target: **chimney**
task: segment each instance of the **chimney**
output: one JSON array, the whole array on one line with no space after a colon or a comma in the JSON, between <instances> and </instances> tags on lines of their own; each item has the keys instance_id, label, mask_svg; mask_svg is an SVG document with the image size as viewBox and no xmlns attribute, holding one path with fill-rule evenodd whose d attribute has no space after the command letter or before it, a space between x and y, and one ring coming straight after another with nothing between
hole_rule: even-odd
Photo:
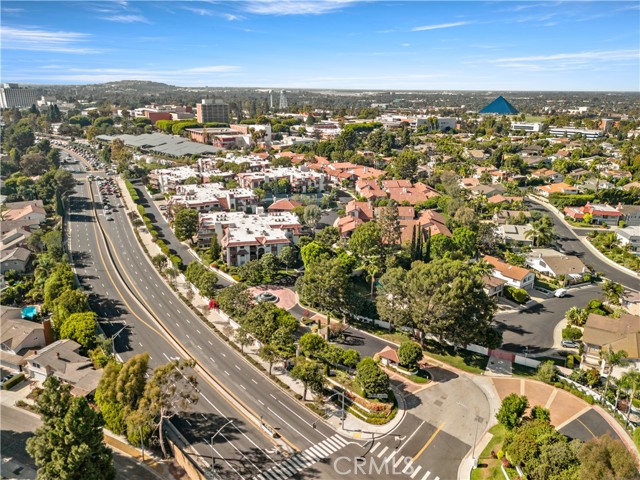
<instances>
[{"instance_id":1,"label":"chimney","mask_svg":"<svg viewBox=\"0 0 640 480\"><path fill-rule=\"evenodd\" d=\"M44 331L45 346L46 346L50 345L53 341L53 336L51 324L51 320L49 319L45 319L42 323Z\"/></svg>"}]
</instances>

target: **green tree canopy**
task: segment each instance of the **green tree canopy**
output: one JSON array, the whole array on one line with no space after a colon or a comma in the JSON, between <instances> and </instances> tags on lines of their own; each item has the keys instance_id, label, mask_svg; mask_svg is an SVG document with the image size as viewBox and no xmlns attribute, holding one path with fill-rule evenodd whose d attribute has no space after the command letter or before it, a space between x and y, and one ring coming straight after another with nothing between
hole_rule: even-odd
<instances>
[{"instance_id":1,"label":"green tree canopy","mask_svg":"<svg viewBox=\"0 0 640 480\"><path fill-rule=\"evenodd\" d=\"M176 216L174 222L174 227L176 236L180 241L188 240L193 241L193 237L197 234L198 229L199 215L197 210L185 208L179 211Z\"/></svg>"},{"instance_id":2,"label":"green tree canopy","mask_svg":"<svg viewBox=\"0 0 640 480\"><path fill-rule=\"evenodd\" d=\"M524 414L529 405L527 397L513 393L504 398L502 401L501 406L496 416L499 422L508 429L511 430L520 425Z\"/></svg>"},{"instance_id":3,"label":"green tree canopy","mask_svg":"<svg viewBox=\"0 0 640 480\"><path fill-rule=\"evenodd\" d=\"M33 457L38 468L38 478L110 480L115 479L115 470L113 466L112 451L103 444L103 421L101 415L90 407L84 397L71 397L69 387L61 385L57 377L49 376L44 384L44 391L36 401L36 408L41 415L44 425L36 430L35 435L27 441L27 452Z\"/></svg>"},{"instance_id":4,"label":"green tree canopy","mask_svg":"<svg viewBox=\"0 0 640 480\"><path fill-rule=\"evenodd\" d=\"M370 395L387 394L389 387L389 378L386 374L372 358L366 357L356 366L356 380L366 394L364 395Z\"/></svg>"},{"instance_id":5,"label":"green tree canopy","mask_svg":"<svg viewBox=\"0 0 640 480\"><path fill-rule=\"evenodd\" d=\"M416 342L412 341L404 341L400 346L397 351L401 366L410 370L415 370L418 366L418 362L422 359L423 355L423 351L421 345Z\"/></svg>"},{"instance_id":6,"label":"green tree canopy","mask_svg":"<svg viewBox=\"0 0 640 480\"><path fill-rule=\"evenodd\" d=\"M96 329L97 327L96 314L92 312L85 312L83 313L73 313L65 320L60 329L60 336L61 338L74 340L87 350L88 350L94 347L96 343Z\"/></svg>"}]
</instances>

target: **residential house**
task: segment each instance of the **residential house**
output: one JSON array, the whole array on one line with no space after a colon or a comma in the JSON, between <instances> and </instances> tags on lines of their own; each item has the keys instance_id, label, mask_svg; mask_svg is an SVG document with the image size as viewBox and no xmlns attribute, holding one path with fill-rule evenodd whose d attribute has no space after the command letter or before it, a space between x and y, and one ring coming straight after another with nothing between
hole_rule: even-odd
<instances>
[{"instance_id":1,"label":"residential house","mask_svg":"<svg viewBox=\"0 0 640 480\"><path fill-rule=\"evenodd\" d=\"M616 230L616 235L619 241L622 246L629 246L629 249L633 252L640 252L640 226L631 226Z\"/></svg>"},{"instance_id":2,"label":"residential house","mask_svg":"<svg viewBox=\"0 0 640 480\"><path fill-rule=\"evenodd\" d=\"M546 198L555 193L556 194L575 195L579 193L579 189L563 182L547 185L543 185L534 187L534 191L538 194Z\"/></svg>"},{"instance_id":3,"label":"residential house","mask_svg":"<svg viewBox=\"0 0 640 480\"><path fill-rule=\"evenodd\" d=\"M589 214L592 218L591 223L613 226L617 226L622 215L616 208L609 205L601 204L595 204L587 203L586 205L579 207L565 207L564 210L565 215L576 221L584 221L584 215Z\"/></svg>"},{"instance_id":4,"label":"residential house","mask_svg":"<svg viewBox=\"0 0 640 480\"><path fill-rule=\"evenodd\" d=\"M622 214L621 220L623 220L626 226L640 226L640 205L622 205L618 204L617 210Z\"/></svg>"},{"instance_id":5,"label":"residential house","mask_svg":"<svg viewBox=\"0 0 640 480\"><path fill-rule=\"evenodd\" d=\"M27 359L27 368L31 378L41 382L45 381L49 376L55 376L62 382L72 386L71 393L78 396L85 396L94 392L99 382L102 372L94 369L91 360L79 353L81 346L73 340L67 339L61 339L37 351L37 353Z\"/></svg>"},{"instance_id":6,"label":"residential house","mask_svg":"<svg viewBox=\"0 0 640 480\"><path fill-rule=\"evenodd\" d=\"M2 215L2 221L23 221L28 222L28 226L38 226L46 221L46 212L44 208L42 200L31 200L33 201L14 202L6 203L4 204L6 208Z\"/></svg>"},{"instance_id":7,"label":"residential house","mask_svg":"<svg viewBox=\"0 0 640 480\"><path fill-rule=\"evenodd\" d=\"M535 277L534 273L524 268L511 265L495 257L486 255L482 258L494 267L493 276L505 280L507 285L527 290L532 289L534 285Z\"/></svg>"},{"instance_id":8,"label":"residential house","mask_svg":"<svg viewBox=\"0 0 640 480\"><path fill-rule=\"evenodd\" d=\"M592 273L589 269L578 257L566 255L553 249L533 249L527 256L526 262L529 267L545 275L556 278L563 278L567 284L575 284L584 282L586 277Z\"/></svg>"},{"instance_id":9,"label":"residential house","mask_svg":"<svg viewBox=\"0 0 640 480\"><path fill-rule=\"evenodd\" d=\"M31 355L38 349L43 348L46 344L45 329L42 323L21 319L21 309L3 306L0 316L0 363L3 367L21 371L26 364L26 358Z\"/></svg>"},{"instance_id":10,"label":"residential house","mask_svg":"<svg viewBox=\"0 0 640 480\"><path fill-rule=\"evenodd\" d=\"M564 175L553 170L545 168L541 168L531 173L531 178L544 180L545 182L556 183L561 183L564 179Z\"/></svg>"},{"instance_id":11,"label":"residential house","mask_svg":"<svg viewBox=\"0 0 640 480\"><path fill-rule=\"evenodd\" d=\"M500 195L505 194L507 190L504 186L500 184L484 185L481 184L468 189L476 196L483 196L488 198L496 195Z\"/></svg>"},{"instance_id":12,"label":"residential house","mask_svg":"<svg viewBox=\"0 0 640 480\"><path fill-rule=\"evenodd\" d=\"M603 179L592 178L588 178L581 183L576 185L579 190L584 193L591 192L598 192L598 191L611 189L616 187L613 183Z\"/></svg>"},{"instance_id":13,"label":"residential house","mask_svg":"<svg viewBox=\"0 0 640 480\"><path fill-rule=\"evenodd\" d=\"M615 352L623 350L628 354L628 362L626 366L613 368L612 375L617 378L628 369L640 365L640 316L622 313L619 318L609 317L590 313L585 324L582 340L584 346L581 363L581 367L585 369L596 368L600 370L601 375L605 373L606 363L601 354L610 349Z\"/></svg>"},{"instance_id":14,"label":"residential house","mask_svg":"<svg viewBox=\"0 0 640 480\"><path fill-rule=\"evenodd\" d=\"M530 211L508 210L501 210L494 213L493 217L493 221L498 224L511 224L522 223L530 221L532 217Z\"/></svg>"},{"instance_id":15,"label":"residential house","mask_svg":"<svg viewBox=\"0 0 640 480\"><path fill-rule=\"evenodd\" d=\"M533 238L527 236L527 232L533 230L533 226L531 224L517 225L504 224L498 226L497 231L498 235L502 238L505 243L524 246L533 246Z\"/></svg>"},{"instance_id":16,"label":"residential house","mask_svg":"<svg viewBox=\"0 0 640 480\"><path fill-rule=\"evenodd\" d=\"M19 228L15 228L7 231L7 230L2 229L0 240L0 250L10 249L16 247L26 247L26 240L31 236L31 232L23 227Z\"/></svg>"},{"instance_id":17,"label":"residential house","mask_svg":"<svg viewBox=\"0 0 640 480\"><path fill-rule=\"evenodd\" d=\"M487 198L487 202L491 204L498 204L507 203L522 202L524 197L516 196L505 196L501 194L497 194Z\"/></svg>"},{"instance_id":18,"label":"residential house","mask_svg":"<svg viewBox=\"0 0 640 480\"><path fill-rule=\"evenodd\" d=\"M17 247L9 249L4 249L0 251L0 273L3 274L10 270L14 270L19 273L23 273L27 271L27 266L31 257L31 252L23 247Z\"/></svg>"},{"instance_id":19,"label":"residential house","mask_svg":"<svg viewBox=\"0 0 640 480\"><path fill-rule=\"evenodd\" d=\"M263 209L259 206L258 213L254 215L238 212L221 212L200 214L198 235L197 239L199 245L206 246L210 244L212 236L216 234L221 244L223 251L223 257L228 265L240 266L251 260L260 259L265 253L279 254L284 247L297 244L299 240L301 225L296 215L290 212L283 212L265 213Z\"/></svg>"},{"instance_id":20,"label":"residential house","mask_svg":"<svg viewBox=\"0 0 640 480\"><path fill-rule=\"evenodd\" d=\"M483 275L482 279L484 287L483 288L489 297L493 297L502 296L504 285L508 283L506 280L496 277L492 275Z\"/></svg>"},{"instance_id":21,"label":"residential house","mask_svg":"<svg viewBox=\"0 0 640 480\"><path fill-rule=\"evenodd\" d=\"M640 189L640 182L636 181L634 182L632 182L628 183L621 188L626 191L630 191L634 189Z\"/></svg>"}]
</instances>

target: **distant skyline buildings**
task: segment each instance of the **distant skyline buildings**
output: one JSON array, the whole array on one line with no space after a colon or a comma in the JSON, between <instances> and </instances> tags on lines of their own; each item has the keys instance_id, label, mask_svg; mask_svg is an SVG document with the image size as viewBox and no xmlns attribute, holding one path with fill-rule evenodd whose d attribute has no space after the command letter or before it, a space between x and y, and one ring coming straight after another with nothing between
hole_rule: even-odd
<instances>
[{"instance_id":1,"label":"distant skyline buildings","mask_svg":"<svg viewBox=\"0 0 640 480\"><path fill-rule=\"evenodd\" d=\"M487 2L364 2L349 0L304 0L298 1L246 0L222 2L131 2L2 1L0 23L2 82L29 84L85 84L124 80L147 80L188 87L257 87L274 89L268 101L279 107L278 92L282 89L451 90L539 91L543 90L618 91L637 91L640 84L640 5L634 1L553 2L509 1ZM187 27L191 33L186 37L180 33ZM213 27L218 34L210 36Z\"/></svg>"}]
</instances>

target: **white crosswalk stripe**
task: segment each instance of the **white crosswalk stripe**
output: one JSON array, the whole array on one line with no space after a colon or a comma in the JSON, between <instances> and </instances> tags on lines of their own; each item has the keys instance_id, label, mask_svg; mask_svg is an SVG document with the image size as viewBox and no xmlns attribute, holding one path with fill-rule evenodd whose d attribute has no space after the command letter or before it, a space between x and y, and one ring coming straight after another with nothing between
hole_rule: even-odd
<instances>
[{"instance_id":1,"label":"white crosswalk stripe","mask_svg":"<svg viewBox=\"0 0 640 480\"><path fill-rule=\"evenodd\" d=\"M380 447L381 443L375 443L372 447L370 451L372 453L373 453L378 449L376 448Z\"/></svg>"},{"instance_id":2,"label":"white crosswalk stripe","mask_svg":"<svg viewBox=\"0 0 640 480\"><path fill-rule=\"evenodd\" d=\"M261 473L254 477L255 480L285 480L295 475L302 470L329 456L348 445L348 441L336 434L309 448L304 451L297 453L274 467Z\"/></svg>"},{"instance_id":3,"label":"white crosswalk stripe","mask_svg":"<svg viewBox=\"0 0 640 480\"><path fill-rule=\"evenodd\" d=\"M410 476L412 479L416 477L418 473L422 468L422 466L418 465L413 471Z\"/></svg>"}]
</instances>

